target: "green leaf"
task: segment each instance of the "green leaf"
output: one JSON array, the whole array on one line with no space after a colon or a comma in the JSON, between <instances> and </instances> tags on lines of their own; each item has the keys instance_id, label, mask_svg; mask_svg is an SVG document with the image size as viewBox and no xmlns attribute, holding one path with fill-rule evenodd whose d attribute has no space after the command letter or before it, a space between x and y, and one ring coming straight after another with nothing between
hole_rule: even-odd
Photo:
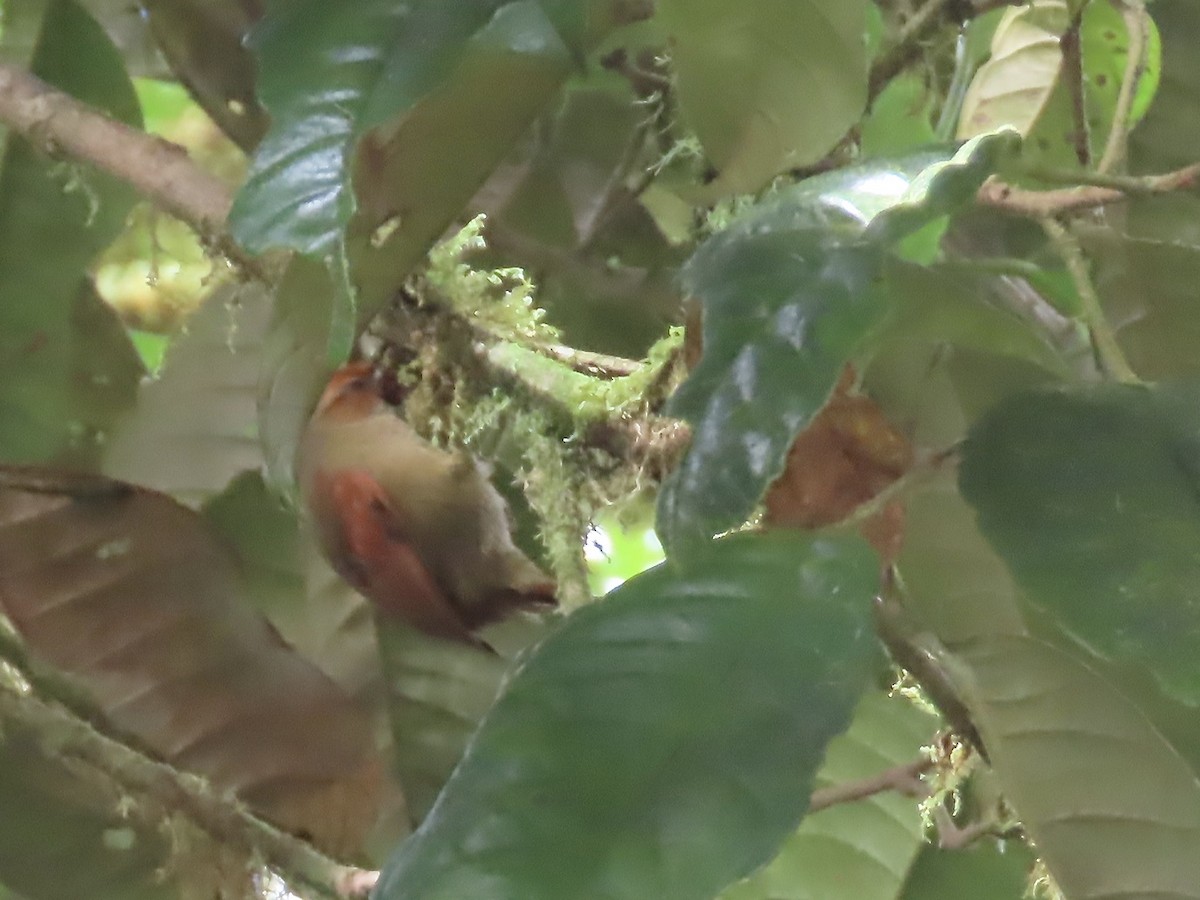
<instances>
[{"instance_id":1,"label":"green leaf","mask_svg":"<svg viewBox=\"0 0 1200 900\"><path fill-rule=\"evenodd\" d=\"M629 581L601 602L582 608L528 657L482 725L425 823L385 866L375 895L383 900L417 895L428 900L482 896L498 900L601 896L612 898L706 898L769 859L803 814L827 742L847 727L873 657L867 606L877 586L877 566L867 546L856 539L807 539L797 534L739 535L717 542L693 568L680 573L666 563Z\"/></svg>"},{"instance_id":2,"label":"green leaf","mask_svg":"<svg viewBox=\"0 0 1200 900\"><path fill-rule=\"evenodd\" d=\"M899 900L1024 900L1029 880L1028 874L1034 863L1034 856L1019 842L1007 842L1001 845L993 841L980 841L967 848L947 850L930 845L923 849L909 874Z\"/></svg>"},{"instance_id":3,"label":"green leaf","mask_svg":"<svg viewBox=\"0 0 1200 900\"><path fill-rule=\"evenodd\" d=\"M98 900L170 900L181 895L180 881L212 891L217 880L196 872L184 873L171 865L172 853L168 836L139 817L131 817L122 811L122 798L114 785L47 746L46 736L0 718L4 739L0 743L0 802L13 826L0 829L0 879L29 898L89 897ZM10 900L22 899L0 887L0 897ZM5 687L5 702L11 696Z\"/></svg>"},{"instance_id":4,"label":"green leaf","mask_svg":"<svg viewBox=\"0 0 1200 900\"><path fill-rule=\"evenodd\" d=\"M1194 51L1194 36L1200 26L1200 8L1190 0L1157 0L1148 7L1162 39L1160 82L1146 116L1130 136L1129 145L1132 169L1137 172L1160 172L1184 166L1195 160L1197 146L1200 141L1200 59Z\"/></svg>"},{"instance_id":5,"label":"green leaf","mask_svg":"<svg viewBox=\"0 0 1200 900\"><path fill-rule=\"evenodd\" d=\"M302 0L275 4L253 35L260 63L259 94L273 120L230 215L235 237L253 253L281 245L329 261L350 259L354 284L366 296L359 317L368 316L394 289L458 213L478 185L555 94L572 67L571 55L537 3L527 0L448 4L434 0L371 0L350 6Z\"/></svg>"},{"instance_id":6,"label":"green leaf","mask_svg":"<svg viewBox=\"0 0 1200 900\"><path fill-rule=\"evenodd\" d=\"M723 900L895 900L912 862L924 844L924 826L914 799L889 790L856 802L838 804L807 816L796 833L789 837L780 854L764 869L722 894ZM916 759L937 728L938 719L903 700L872 691L862 699L848 731L830 743L824 764L816 776L817 789L856 782Z\"/></svg>"},{"instance_id":7,"label":"green leaf","mask_svg":"<svg viewBox=\"0 0 1200 900\"><path fill-rule=\"evenodd\" d=\"M381 620L378 624L378 653L386 680L386 700L393 745L392 766L405 795L407 811L415 824L426 817L486 712L491 708L512 665L512 657L548 633L556 619L544 620L521 615L487 631L484 637L499 655L480 653L478 649L436 640L393 621Z\"/></svg>"},{"instance_id":8,"label":"green leaf","mask_svg":"<svg viewBox=\"0 0 1200 900\"><path fill-rule=\"evenodd\" d=\"M764 223L758 232L730 229L704 244L684 270L685 287L704 302L704 357L670 401L669 412L693 423L692 441L686 456L659 493L657 530L670 553L688 553L704 547L711 535L737 526L746 520L768 486L780 474L792 440L824 404L846 362L861 349L867 337L887 313L877 282L881 256L878 246L865 242L836 245L818 228L789 229Z\"/></svg>"},{"instance_id":9,"label":"green leaf","mask_svg":"<svg viewBox=\"0 0 1200 900\"><path fill-rule=\"evenodd\" d=\"M107 176L51 162L11 132L4 137L0 175L0 313L0 372L21 372L21 378L0 377L0 459L29 463L63 455L81 436L71 424L86 394L72 378L84 337L104 342L114 381L129 345L117 328L86 336L80 332L79 299L87 265L120 231L135 196L128 187ZM140 125L138 104L121 59L98 24L71 0L54 0L46 4L14 3L8 7L2 49L6 61L22 61L37 77L130 124Z\"/></svg>"},{"instance_id":10,"label":"green leaf","mask_svg":"<svg viewBox=\"0 0 1200 900\"><path fill-rule=\"evenodd\" d=\"M925 145L934 143L935 135L930 116L933 97L922 74L906 72L893 79L873 101L870 111L861 124L861 152L867 156L889 155L908 152Z\"/></svg>"},{"instance_id":11,"label":"green leaf","mask_svg":"<svg viewBox=\"0 0 1200 900\"><path fill-rule=\"evenodd\" d=\"M1200 786L1191 770L1134 705L1090 669L1050 645L1026 637L998 637L961 649L958 682L980 729L1004 791L1065 897L1200 898Z\"/></svg>"},{"instance_id":12,"label":"green leaf","mask_svg":"<svg viewBox=\"0 0 1200 900\"><path fill-rule=\"evenodd\" d=\"M959 494L951 477L941 476L908 498L905 505L905 541L896 564L905 588L905 607L944 644L951 649L971 641L999 635L1022 634L1026 630L1020 612L1021 595L1003 561L996 554L978 529L972 511Z\"/></svg>"},{"instance_id":13,"label":"green leaf","mask_svg":"<svg viewBox=\"0 0 1200 900\"><path fill-rule=\"evenodd\" d=\"M671 553L687 553L716 533L742 524L781 469L792 441L825 402L845 363L863 350L887 314L880 276L884 248L966 202L1015 144L1015 134L1006 130L976 138L956 150L940 148L894 161L878 161L813 178L777 194L701 245L683 269L684 290L703 303L703 358L671 400L669 411L693 423L692 443L684 460L664 485L659 497L658 532Z\"/></svg>"},{"instance_id":14,"label":"green leaf","mask_svg":"<svg viewBox=\"0 0 1200 900\"><path fill-rule=\"evenodd\" d=\"M1094 652L1113 659L1140 662L1153 672L1168 693L1193 706L1200 704L1200 677L1195 662L1200 652L1200 608L1194 589L1200 577L1200 407L1200 392L1195 385L1156 388L1108 385L1088 390L1033 393L1015 396L997 407L974 427L964 448L959 481L963 495L978 511L980 528L1009 565L1031 600L1057 617L1063 627Z\"/></svg>"},{"instance_id":15,"label":"green leaf","mask_svg":"<svg viewBox=\"0 0 1200 900\"><path fill-rule=\"evenodd\" d=\"M993 37L992 59L981 67L968 91L958 134L964 138L1008 124L1027 136L1026 148L1029 161L1058 166L1079 166L1075 135L1077 115L1062 65L1061 36L1067 29L1071 18L1065 0L1038 0L1030 5L1006 12ZM1083 113L1088 133L1089 158L1099 157L1112 127L1117 99L1126 69L1129 35L1122 15L1112 2L1088 2L1079 25L1080 55L1082 70ZM1156 90L1161 66L1160 38L1152 20L1147 19L1145 70L1139 80L1127 124L1129 128L1144 115Z\"/></svg>"},{"instance_id":16,"label":"green leaf","mask_svg":"<svg viewBox=\"0 0 1200 900\"><path fill-rule=\"evenodd\" d=\"M677 76L676 88L684 119L697 134L707 154L722 174L711 188L717 193L742 193L757 190L783 169L811 164L831 150L860 116L867 97L866 32L866 3L861 0L748 0L744 2L659 0L656 14L671 34L671 56Z\"/></svg>"},{"instance_id":17,"label":"green leaf","mask_svg":"<svg viewBox=\"0 0 1200 900\"><path fill-rule=\"evenodd\" d=\"M974 271L969 264L935 264L923 267L893 259L886 268L886 275L893 308L891 319L880 340L922 340L935 341L1030 361L1056 374L1066 375L1067 367L1043 328L992 302L989 293L991 276L985 271Z\"/></svg>"}]
</instances>

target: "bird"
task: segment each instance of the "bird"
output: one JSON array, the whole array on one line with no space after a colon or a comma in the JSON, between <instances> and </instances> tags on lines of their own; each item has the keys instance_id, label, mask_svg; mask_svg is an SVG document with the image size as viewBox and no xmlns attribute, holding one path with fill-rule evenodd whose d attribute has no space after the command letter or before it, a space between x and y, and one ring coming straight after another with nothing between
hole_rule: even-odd
<instances>
[{"instance_id":1,"label":"bird","mask_svg":"<svg viewBox=\"0 0 1200 900\"><path fill-rule=\"evenodd\" d=\"M398 618L428 635L495 651L474 632L521 609L544 609L557 606L555 583L513 543L508 505L490 481L490 468L465 451L441 449L421 437L391 406L399 390L394 374L363 360L342 365L330 378L301 436L295 462L301 498L321 552L339 575L387 616Z\"/></svg>"}]
</instances>

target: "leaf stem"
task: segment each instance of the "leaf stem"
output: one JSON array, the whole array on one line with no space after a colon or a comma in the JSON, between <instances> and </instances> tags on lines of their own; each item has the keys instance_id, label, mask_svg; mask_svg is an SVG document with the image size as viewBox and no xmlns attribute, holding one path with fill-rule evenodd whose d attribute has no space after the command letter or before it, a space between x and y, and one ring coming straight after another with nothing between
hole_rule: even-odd
<instances>
[{"instance_id":1,"label":"leaf stem","mask_svg":"<svg viewBox=\"0 0 1200 900\"><path fill-rule=\"evenodd\" d=\"M1077 241L1065 225L1051 217L1045 217L1040 223L1065 264L1080 299L1082 308L1080 317L1089 333L1098 367L1109 377L1124 383L1136 383L1141 381L1128 362L1116 339L1115 333L1104 312L1090 275L1087 262Z\"/></svg>"}]
</instances>

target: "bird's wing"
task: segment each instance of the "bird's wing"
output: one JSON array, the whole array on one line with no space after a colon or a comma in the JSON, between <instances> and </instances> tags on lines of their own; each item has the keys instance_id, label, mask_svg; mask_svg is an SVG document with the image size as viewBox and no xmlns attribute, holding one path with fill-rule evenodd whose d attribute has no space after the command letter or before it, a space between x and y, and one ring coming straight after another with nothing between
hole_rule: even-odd
<instances>
[{"instance_id":1,"label":"bird's wing","mask_svg":"<svg viewBox=\"0 0 1200 900\"><path fill-rule=\"evenodd\" d=\"M426 633L482 646L487 645L471 634L462 615L430 573L407 534L405 523L379 482L366 470L342 470L327 476L333 511L338 518L349 571L342 573L353 586L376 603L379 608L406 621Z\"/></svg>"}]
</instances>

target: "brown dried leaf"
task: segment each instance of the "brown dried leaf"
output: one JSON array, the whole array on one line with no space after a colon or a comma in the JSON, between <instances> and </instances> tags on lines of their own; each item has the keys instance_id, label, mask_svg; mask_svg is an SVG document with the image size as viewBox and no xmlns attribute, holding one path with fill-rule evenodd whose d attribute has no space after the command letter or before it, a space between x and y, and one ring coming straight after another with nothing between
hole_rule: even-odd
<instances>
[{"instance_id":1,"label":"brown dried leaf","mask_svg":"<svg viewBox=\"0 0 1200 900\"><path fill-rule=\"evenodd\" d=\"M264 816L338 854L356 850L375 817L375 793L382 774L367 716L346 694L297 653L245 601L242 580L235 561L201 518L166 496L105 478L0 466L0 605L36 654L78 680L117 727L173 764L208 777L218 788L235 792Z\"/></svg>"},{"instance_id":2,"label":"brown dried leaf","mask_svg":"<svg viewBox=\"0 0 1200 900\"><path fill-rule=\"evenodd\" d=\"M867 396L853 392L854 371L848 366L828 402L796 439L790 450L783 474L772 484L766 495L764 525L771 527L819 528L842 521L858 507L874 498L912 466L913 450L907 439L889 422L878 405ZM891 503L863 524L863 535L885 559L895 558L903 534L903 512L899 504Z\"/></svg>"}]
</instances>

